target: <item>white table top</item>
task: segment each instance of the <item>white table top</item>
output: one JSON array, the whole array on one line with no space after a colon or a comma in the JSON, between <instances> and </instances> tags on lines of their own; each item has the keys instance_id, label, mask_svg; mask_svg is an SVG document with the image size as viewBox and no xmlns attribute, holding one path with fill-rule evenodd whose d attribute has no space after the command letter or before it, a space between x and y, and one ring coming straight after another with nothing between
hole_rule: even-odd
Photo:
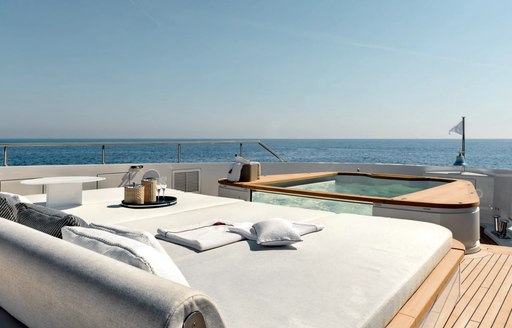
<instances>
[{"instance_id":1,"label":"white table top","mask_svg":"<svg viewBox=\"0 0 512 328\"><path fill-rule=\"evenodd\" d=\"M105 177L87 176L62 176L58 177L49 177L26 180L21 181L21 184L30 185L41 185L62 184L72 184L89 182L93 182L105 180Z\"/></svg>"}]
</instances>

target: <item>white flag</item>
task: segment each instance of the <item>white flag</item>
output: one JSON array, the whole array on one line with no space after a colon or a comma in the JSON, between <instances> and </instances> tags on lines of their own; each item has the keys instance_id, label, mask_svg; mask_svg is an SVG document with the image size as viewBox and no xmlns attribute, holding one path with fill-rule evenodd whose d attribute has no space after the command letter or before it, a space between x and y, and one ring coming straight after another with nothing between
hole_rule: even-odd
<instances>
[{"instance_id":1,"label":"white flag","mask_svg":"<svg viewBox=\"0 0 512 328\"><path fill-rule=\"evenodd\" d=\"M455 126L449 130L449 134L451 134L453 132L458 134L461 135L463 134L463 121L461 121Z\"/></svg>"}]
</instances>

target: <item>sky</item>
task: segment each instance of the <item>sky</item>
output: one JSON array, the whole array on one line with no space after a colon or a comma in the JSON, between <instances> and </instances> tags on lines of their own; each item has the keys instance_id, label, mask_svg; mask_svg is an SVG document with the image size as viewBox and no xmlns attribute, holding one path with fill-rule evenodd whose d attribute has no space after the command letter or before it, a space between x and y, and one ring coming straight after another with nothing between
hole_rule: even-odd
<instances>
[{"instance_id":1,"label":"sky","mask_svg":"<svg viewBox=\"0 0 512 328\"><path fill-rule=\"evenodd\" d=\"M333 0L204 1L138 0L1 0L0 8L0 138L320 138L461 138L447 132L465 116L467 138L512 138L512 0L399 1Z\"/></svg>"}]
</instances>

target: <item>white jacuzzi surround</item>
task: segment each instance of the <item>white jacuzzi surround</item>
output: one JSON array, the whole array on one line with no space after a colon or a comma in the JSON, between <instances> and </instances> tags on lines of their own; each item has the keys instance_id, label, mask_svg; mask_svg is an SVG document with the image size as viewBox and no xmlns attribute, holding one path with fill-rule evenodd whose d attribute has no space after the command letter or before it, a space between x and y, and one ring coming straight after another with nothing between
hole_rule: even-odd
<instances>
[{"instance_id":1,"label":"white jacuzzi surround","mask_svg":"<svg viewBox=\"0 0 512 328\"><path fill-rule=\"evenodd\" d=\"M378 216L405 219L434 223L447 228L452 231L454 239L458 240L463 243L466 248L466 253L472 253L477 252L480 248L480 210L478 206L474 207L455 209L441 208L419 207L373 203L373 216Z\"/></svg>"}]
</instances>

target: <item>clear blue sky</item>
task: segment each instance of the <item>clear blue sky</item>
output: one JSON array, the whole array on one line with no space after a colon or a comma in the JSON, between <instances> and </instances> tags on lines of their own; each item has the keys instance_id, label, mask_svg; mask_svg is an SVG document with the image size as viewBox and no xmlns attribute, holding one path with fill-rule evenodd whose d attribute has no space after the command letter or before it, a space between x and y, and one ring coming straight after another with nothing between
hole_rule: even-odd
<instances>
[{"instance_id":1,"label":"clear blue sky","mask_svg":"<svg viewBox=\"0 0 512 328\"><path fill-rule=\"evenodd\" d=\"M466 115L468 138L512 138L512 0L354 1L274 0L263 1L75 0L2 0L0 4L0 137L104 138L111 137L172 138L458 138L447 131Z\"/></svg>"}]
</instances>

